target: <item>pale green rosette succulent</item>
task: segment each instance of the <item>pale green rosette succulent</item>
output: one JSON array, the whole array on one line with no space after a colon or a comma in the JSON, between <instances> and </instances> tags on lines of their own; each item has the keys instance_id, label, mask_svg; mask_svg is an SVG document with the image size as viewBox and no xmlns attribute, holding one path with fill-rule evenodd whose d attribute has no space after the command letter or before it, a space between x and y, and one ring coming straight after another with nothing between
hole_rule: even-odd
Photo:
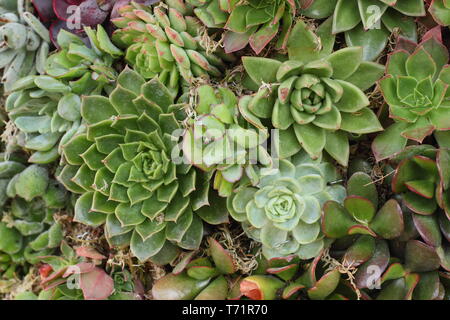
<instances>
[{"instance_id":1,"label":"pale green rosette succulent","mask_svg":"<svg viewBox=\"0 0 450 320\"><path fill-rule=\"evenodd\" d=\"M227 206L232 217L241 223L248 236L257 241L262 243L263 254L268 258L297 254L301 259L309 259L318 255L325 245L324 236L321 231L321 219L322 205L329 200L334 200L341 203L345 197L346 193L345 188L337 183L339 177L335 168L329 163L311 160L303 151L290 160L280 160L278 169L272 173L261 177L260 183L255 187L242 187L227 200Z\"/></svg>"}]
</instances>

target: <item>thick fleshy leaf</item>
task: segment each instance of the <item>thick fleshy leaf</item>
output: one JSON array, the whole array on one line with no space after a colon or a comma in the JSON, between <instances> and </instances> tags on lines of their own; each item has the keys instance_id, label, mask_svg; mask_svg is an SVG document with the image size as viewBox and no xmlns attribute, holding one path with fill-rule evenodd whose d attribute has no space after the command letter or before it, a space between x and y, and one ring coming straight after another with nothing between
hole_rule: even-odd
<instances>
[{"instance_id":1,"label":"thick fleshy leaf","mask_svg":"<svg viewBox=\"0 0 450 320\"><path fill-rule=\"evenodd\" d=\"M440 265L440 260L434 248L424 243L417 240L411 240L407 242L405 252L405 266L413 272L423 272L432 271L438 269Z\"/></svg>"},{"instance_id":2,"label":"thick fleshy leaf","mask_svg":"<svg viewBox=\"0 0 450 320\"><path fill-rule=\"evenodd\" d=\"M171 273L156 281L152 288L152 296L157 300L192 300L207 286L210 281L209 279L203 280L196 280L183 273L176 275Z\"/></svg>"}]
</instances>

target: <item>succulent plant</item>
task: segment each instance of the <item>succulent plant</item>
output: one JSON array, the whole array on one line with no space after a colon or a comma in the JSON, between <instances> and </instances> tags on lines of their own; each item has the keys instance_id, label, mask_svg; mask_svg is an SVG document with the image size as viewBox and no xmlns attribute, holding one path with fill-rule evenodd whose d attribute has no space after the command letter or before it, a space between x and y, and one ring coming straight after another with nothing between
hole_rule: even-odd
<instances>
[{"instance_id":1,"label":"succulent plant","mask_svg":"<svg viewBox=\"0 0 450 320\"><path fill-rule=\"evenodd\" d=\"M46 61L46 75L32 75L19 79L12 87L12 93L7 99L5 108L11 120L19 130L18 144L27 149L34 151L28 162L43 164L49 163L59 158L61 150L60 146L68 141L76 133L85 129L81 118L80 109L82 95L110 93L118 73L111 66L115 58L119 57L123 53L111 43L106 32L102 27L98 26L97 31L86 28L92 47L88 49L78 37L64 30L59 33L58 40L61 47L60 51L51 55Z\"/></svg>"},{"instance_id":2,"label":"succulent plant","mask_svg":"<svg viewBox=\"0 0 450 320\"><path fill-rule=\"evenodd\" d=\"M325 245L323 235L320 230L320 221L321 209L324 202L331 199L341 202L345 196L345 189L336 183L338 176L336 169L330 164L312 160L304 153L300 153L290 160L280 160L278 170L261 177L259 184L255 187L251 186L242 186L227 199L227 207L232 217L241 223L248 236L256 241L261 242L263 254L268 258L279 257L295 254L302 259L309 259L318 255Z\"/></svg>"},{"instance_id":3,"label":"succulent plant","mask_svg":"<svg viewBox=\"0 0 450 320\"><path fill-rule=\"evenodd\" d=\"M53 214L67 206L67 192L55 181L50 179L47 169L37 165L25 166L22 162L3 159L0 163L0 218L0 273L2 278L11 278L21 271L18 269L27 270L29 264L36 264L38 256L52 253L59 245L63 235L62 226L54 220Z\"/></svg>"},{"instance_id":4,"label":"succulent plant","mask_svg":"<svg viewBox=\"0 0 450 320\"><path fill-rule=\"evenodd\" d=\"M3 83L5 91L9 92L15 81L21 77L27 76L38 72L42 74L44 71L45 60L49 52L49 46L50 40L48 31L42 23L31 13L25 5L25 1L10 1L3 1L0 7L1 22L0 23L0 37L1 41L0 46L0 69L3 69L3 75L1 81Z\"/></svg>"},{"instance_id":5,"label":"succulent plant","mask_svg":"<svg viewBox=\"0 0 450 320\"><path fill-rule=\"evenodd\" d=\"M245 176L254 185L258 184L260 167L271 168L272 160L266 149L268 134L266 130L258 130L239 115L238 106L238 99L230 89L223 87L216 89L208 85L202 85L197 90L197 101L194 109L195 117L191 120L188 128L183 137L183 151L186 158L194 165L206 171L215 170L216 174L214 184L220 195L225 197L231 195L234 185Z\"/></svg>"},{"instance_id":6,"label":"succulent plant","mask_svg":"<svg viewBox=\"0 0 450 320\"><path fill-rule=\"evenodd\" d=\"M403 36L413 41L417 41L417 28L414 17L425 16L426 12L423 0L396 0L392 1L376 0L367 1L353 0L334 0L330 1L324 0L314 0L310 8L302 12L306 17L319 18L323 18L333 10L333 24L332 31L334 35L345 31L345 39L348 46L361 46L364 48L363 59L370 61L375 60L387 45L389 37L392 32L398 31Z\"/></svg>"},{"instance_id":7,"label":"succulent plant","mask_svg":"<svg viewBox=\"0 0 450 320\"><path fill-rule=\"evenodd\" d=\"M356 172L347 180L347 197L343 200L343 205L335 201L327 201L323 207L322 230L327 237L333 239L338 239L350 235L360 234L385 239L393 239L397 237L402 233L404 228L402 211L400 205L394 198L387 201L378 209L379 199L378 193L375 185L370 176L362 172Z\"/></svg>"},{"instance_id":8,"label":"succulent plant","mask_svg":"<svg viewBox=\"0 0 450 320\"><path fill-rule=\"evenodd\" d=\"M88 41L87 37L84 31L84 27L91 27L99 25L106 21L111 11L116 0L31 0L41 20L45 23L49 25L50 33L50 37L56 47L58 44L56 40L61 30L65 30L78 36L82 39Z\"/></svg>"},{"instance_id":9,"label":"succulent plant","mask_svg":"<svg viewBox=\"0 0 450 320\"><path fill-rule=\"evenodd\" d=\"M285 49L289 35L297 9L297 3L293 0L251 0L243 2L242 1L198 0L186 0L195 7L194 12L201 21L209 28L223 28L226 30L224 34L224 48L226 52L231 53L242 49L249 45L257 55L275 38L278 36L276 47L278 49Z\"/></svg>"},{"instance_id":10,"label":"succulent plant","mask_svg":"<svg viewBox=\"0 0 450 320\"><path fill-rule=\"evenodd\" d=\"M229 252L222 247L215 239L209 237L208 242L209 246L208 257L202 257L193 259L195 252L188 253L174 268L172 272L157 280L152 287L152 295L155 300L216 300L235 299L240 297L239 290L239 278L232 275L237 271L232 258Z\"/></svg>"},{"instance_id":11,"label":"succulent plant","mask_svg":"<svg viewBox=\"0 0 450 320\"><path fill-rule=\"evenodd\" d=\"M191 10L185 6L184 2L180 1L179 6L165 8L161 5L148 7L135 3L123 7L119 9L121 16L112 20L115 25L120 28L114 32L113 39L117 45L126 48L126 61L147 80L156 76L175 96L183 83L191 84L196 77L220 77L225 66L222 58L229 60L233 58L220 53L220 47L212 54L202 39L201 24L195 17L191 16Z\"/></svg>"},{"instance_id":12,"label":"succulent plant","mask_svg":"<svg viewBox=\"0 0 450 320\"><path fill-rule=\"evenodd\" d=\"M383 67L375 63L362 61L362 47L347 47L331 54L335 38L330 33L331 21L327 20L319 27L317 36L304 22L299 21L293 29L288 43L289 59L283 62L273 59L258 57L243 57L243 64L253 84L247 85L260 90L250 98L241 99L240 110L245 119L251 122L256 118L269 118L275 128L279 130L279 140L284 143L279 149L279 157L284 158L296 154L302 147L312 158L318 158L324 149L342 165L347 166L349 154L348 133L363 134L383 130L376 116L369 107L370 102L362 90L369 89L381 75Z\"/></svg>"},{"instance_id":13,"label":"succulent plant","mask_svg":"<svg viewBox=\"0 0 450 320\"><path fill-rule=\"evenodd\" d=\"M25 297L21 295L15 299L61 300L104 300L113 297L113 293L118 294L121 292L115 292L115 284L113 278L101 267L102 261L107 258L94 249L89 247L77 247L75 251L64 241L60 245L61 255L41 257L41 262L45 263L39 269L41 280L40 285L42 289L38 296L30 297L28 292Z\"/></svg>"},{"instance_id":14,"label":"succulent plant","mask_svg":"<svg viewBox=\"0 0 450 320\"><path fill-rule=\"evenodd\" d=\"M428 9L434 20L440 25L445 26L449 26L450 24L450 2L447 0L426 0L427 3L429 3L429 9Z\"/></svg>"},{"instance_id":15,"label":"succulent plant","mask_svg":"<svg viewBox=\"0 0 450 320\"><path fill-rule=\"evenodd\" d=\"M173 152L177 149L177 141L173 139L175 132L181 128L176 116L180 111L179 106L173 104L173 99L167 88L156 78L147 82L136 72L127 68L117 77L117 85L108 98L100 96L89 96L82 99L81 113L87 124L87 132L75 135L63 148L63 155L67 163L58 177L70 192L81 194L75 205L75 220L88 225L95 226L105 225L106 236L111 246L121 246L130 245L132 253L142 261L149 259L163 263L171 262L178 254L178 250L174 244L185 249L197 249L203 236L203 220L215 224L227 222L227 214L225 210L211 210L208 201L210 175L203 174L181 160L179 164L172 159ZM219 199L215 205L220 205Z\"/></svg>"},{"instance_id":16,"label":"succulent plant","mask_svg":"<svg viewBox=\"0 0 450 320\"><path fill-rule=\"evenodd\" d=\"M375 138L372 145L372 149L377 161L391 157L402 150L410 139L420 143L428 136L434 132L439 133L448 131L450 127L448 120L450 116L450 91L448 87L450 83L450 71L448 51L435 35L428 36L418 45L409 42L405 45L401 45L390 55L386 69L386 76L379 81L383 95L389 107L389 116L396 122Z\"/></svg>"},{"instance_id":17,"label":"succulent plant","mask_svg":"<svg viewBox=\"0 0 450 320\"><path fill-rule=\"evenodd\" d=\"M312 300L341 300L356 299L356 294L348 281L343 279L339 270L331 266L331 268L324 263L324 253L322 252L312 261L304 265L300 264L296 257L291 256L260 261L258 268L252 275L243 279L240 284L240 290L242 295L253 300L275 300L273 299L300 300L306 298Z\"/></svg>"},{"instance_id":18,"label":"succulent plant","mask_svg":"<svg viewBox=\"0 0 450 320\"><path fill-rule=\"evenodd\" d=\"M418 214L425 215L431 215L435 213L438 207L444 210L450 220L449 184L450 182L447 168L450 163L450 154L448 149L438 149L429 145L423 145L419 146L410 146L390 160L397 165L392 181L392 192L401 194L403 203L412 211Z\"/></svg>"}]
</instances>

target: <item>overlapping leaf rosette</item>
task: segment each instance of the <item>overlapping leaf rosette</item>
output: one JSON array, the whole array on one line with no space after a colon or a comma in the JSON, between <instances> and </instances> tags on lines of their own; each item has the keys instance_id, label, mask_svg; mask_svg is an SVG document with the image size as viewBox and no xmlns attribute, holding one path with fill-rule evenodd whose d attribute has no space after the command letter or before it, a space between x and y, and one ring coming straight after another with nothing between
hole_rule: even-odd
<instances>
[{"instance_id":1,"label":"overlapping leaf rosette","mask_svg":"<svg viewBox=\"0 0 450 320\"><path fill-rule=\"evenodd\" d=\"M257 187L243 185L227 199L227 207L232 217L241 223L247 235L254 240L262 243L262 252L267 258L280 257L294 254L303 259L309 259L318 255L325 245L324 237L320 229L322 205L328 200L342 201L345 196L345 188L337 183L339 176L335 168L329 163L311 160L307 154L301 152L289 160L280 160L278 168L271 173L262 176Z\"/></svg>"},{"instance_id":2,"label":"overlapping leaf rosette","mask_svg":"<svg viewBox=\"0 0 450 320\"><path fill-rule=\"evenodd\" d=\"M234 1L208 0L206 1L200 0L186 0L195 7L194 12L199 19L209 28L223 28L226 30L224 34L224 48L227 53L238 51L249 45L256 54L260 54L263 49L274 39L278 37L275 47L278 49L285 49L287 42L298 6L297 2L293 0L266 0Z\"/></svg>"},{"instance_id":3,"label":"overlapping leaf rosette","mask_svg":"<svg viewBox=\"0 0 450 320\"><path fill-rule=\"evenodd\" d=\"M12 87L12 93L6 100L6 110L15 127L19 128L18 145L33 152L28 162L43 164L52 162L59 158L61 151L60 146L68 141L76 133L85 129L80 115L81 96L84 95L108 93L112 90L117 74L112 65L115 59L122 55L121 51L113 45L104 29L99 25L96 31L89 28L85 28L91 42L91 48L87 47L80 38L64 30L59 33L58 40L61 50L47 58L45 70L46 74L40 75L32 75L19 79Z\"/></svg>"},{"instance_id":4,"label":"overlapping leaf rosette","mask_svg":"<svg viewBox=\"0 0 450 320\"><path fill-rule=\"evenodd\" d=\"M412 41L417 41L417 26L415 21L416 17L420 17L425 16L426 12L424 1L420 0L396 0L392 1L378 0L334 0L330 1L324 0L304 0L309 6L302 13L308 17L315 18L322 18L327 16L332 13L333 17L333 26L332 31L334 35L345 31L345 39L348 46L362 46L364 50L363 56L365 60L371 61L377 58L387 45L391 33L396 32Z\"/></svg>"},{"instance_id":5,"label":"overlapping leaf rosette","mask_svg":"<svg viewBox=\"0 0 450 320\"><path fill-rule=\"evenodd\" d=\"M389 107L389 116L395 122L374 139L372 149L377 161L391 157L405 148L409 140L422 143L425 138L433 133L440 146L448 146L448 131L450 127L450 91L448 87L450 83L450 77L449 54L447 49L434 34L430 34L418 45L410 42L400 41L397 50L390 55L386 68L386 75L379 83L384 97Z\"/></svg>"},{"instance_id":6,"label":"overlapping leaf rosette","mask_svg":"<svg viewBox=\"0 0 450 320\"><path fill-rule=\"evenodd\" d=\"M364 134L383 130L376 116L369 107L370 102L363 91L371 87L382 74L383 66L375 63L362 61L362 47L348 47L332 53L335 37L330 34L331 21L327 20L318 28L317 36L304 22L299 21L293 30L288 43L289 59L283 62L278 60L258 57L243 57L244 67L250 78L246 80L247 86L259 91L252 98L241 101L240 110L243 116L250 122L255 118L270 119L274 128L279 130L279 139L282 144L278 149L280 158L288 157L303 149L313 158L319 158L324 149L342 165L347 166L349 154L349 134Z\"/></svg>"},{"instance_id":7,"label":"overlapping leaf rosette","mask_svg":"<svg viewBox=\"0 0 450 320\"><path fill-rule=\"evenodd\" d=\"M221 196L227 197L232 193L234 185L242 179L248 179L254 186L258 183L261 170L269 170L272 164L272 160L267 150L268 130L259 130L240 116L238 109L238 99L232 91L225 87L214 88L208 85L203 85L196 90L197 97L194 109L195 117L189 120L189 126L183 137L183 149L185 157L189 162L206 171L216 171L214 186Z\"/></svg>"},{"instance_id":8,"label":"overlapping leaf rosette","mask_svg":"<svg viewBox=\"0 0 450 320\"><path fill-rule=\"evenodd\" d=\"M135 3L118 8L121 16L111 21L120 29L115 31L112 37L116 44L126 49L126 61L147 80L156 76L171 91L173 95L177 95L182 85L189 85L198 77L220 77L225 67L224 59L229 62L233 57L224 54L220 47L212 53L202 37L202 26L199 20L192 16L192 8L181 1L173 1L164 5L152 6L146 6Z\"/></svg>"},{"instance_id":9,"label":"overlapping leaf rosette","mask_svg":"<svg viewBox=\"0 0 450 320\"><path fill-rule=\"evenodd\" d=\"M45 61L49 52L49 45L50 41L49 32L41 22L30 11L25 1L7 0L0 3L0 14L1 18L0 27L0 45L1 49L0 56L0 69L4 69L1 81L6 92L10 91L12 86L16 80L22 77L37 73L44 73Z\"/></svg>"},{"instance_id":10,"label":"overlapping leaf rosette","mask_svg":"<svg viewBox=\"0 0 450 320\"><path fill-rule=\"evenodd\" d=\"M60 243L63 236L62 227L53 217L56 212L67 206L67 193L59 183L49 178L49 173L47 169L37 165L25 166L21 160L13 156L8 160L3 159L0 163L0 202L1 217L0 228L0 274L3 279L12 279L17 276L20 271L25 272L30 264L36 264L38 256L51 254Z\"/></svg>"},{"instance_id":11,"label":"overlapping leaf rosette","mask_svg":"<svg viewBox=\"0 0 450 320\"><path fill-rule=\"evenodd\" d=\"M75 206L75 220L88 225L95 226L105 225L105 234L111 246L125 246L130 245L132 253L142 261L149 259L161 263L170 263L178 253L177 246L190 250L198 248L203 235L203 220L215 224L227 222L227 214L225 209L210 210L208 199L210 175L201 173L184 161L175 162L172 156L177 147L177 139L173 139L176 130L181 129L177 116L184 120L185 115L177 105L172 106L173 98L168 89L156 78L147 82L137 73L127 68L117 77L117 85L108 98L100 96L84 97L81 109L81 113L87 124L86 132L75 136L63 147L66 164L59 177L69 191L80 194ZM220 201L211 204L220 206Z\"/></svg>"},{"instance_id":12,"label":"overlapping leaf rosette","mask_svg":"<svg viewBox=\"0 0 450 320\"><path fill-rule=\"evenodd\" d=\"M172 272L157 280L152 287L152 295L155 300L214 300L237 299L241 297L239 284L242 279L236 275L236 266L230 253L223 248L221 244L212 238L208 238L209 249L207 257L194 258L196 252L191 252L185 255L175 267Z\"/></svg>"}]
</instances>

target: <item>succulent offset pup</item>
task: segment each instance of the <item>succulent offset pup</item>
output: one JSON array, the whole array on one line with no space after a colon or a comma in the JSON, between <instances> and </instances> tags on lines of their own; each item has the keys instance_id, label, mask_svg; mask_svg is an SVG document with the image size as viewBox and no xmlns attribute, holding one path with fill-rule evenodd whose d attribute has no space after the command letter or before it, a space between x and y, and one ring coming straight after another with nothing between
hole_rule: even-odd
<instances>
[{"instance_id":1,"label":"succulent offset pup","mask_svg":"<svg viewBox=\"0 0 450 320\"><path fill-rule=\"evenodd\" d=\"M280 257L295 254L302 259L309 259L318 255L325 245L324 237L320 230L321 206L328 200L334 200L341 203L345 195L345 188L337 184L330 184L340 179L336 170L330 163L322 163L318 160L312 161L308 155L302 152L296 155L290 160L280 160L279 167L276 172L261 177L259 183L256 187L243 185L227 199L227 207L232 217L241 223L247 235L254 240L262 243L262 251L267 258Z\"/></svg>"},{"instance_id":2,"label":"succulent offset pup","mask_svg":"<svg viewBox=\"0 0 450 320\"><path fill-rule=\"evenodd\" d=\"M238 99L230 89L223 87L216 89L208 85L197 88L197 102L194 109L196 117L189 122L188 127L183 137L183 151L186 158L194 165L206 171L216 171L214 186L222 197L230 196L233 190L233 186L242 179L249 179L254 186L259 182L261 168L271 169L272 160L265 147L269 135L266 130L259 130L240 116L238 109Z\"/></svg>"},{"instance_id":3,"label":"succulent offset pup","mask_svg":"<svg viewBox=\"0 0 450 320\"><path fill-rule=\"evenodd\" d=\"M363 56L364 60L372 61L377 58L387 45L390 34L397 31L403 36L413 41L417 41L417 27L415 21L415 17L425 16L426 12L423 0L395 0L391 1L381 0L306 0L309 7L301 13L308 17L315 18L324 18L333 12L333 26L332 30L333 34L345 32L345 39L348 46L362 46L364 50Z\"/></svg>"},{"instance_id":4,"label":"succulent offset pup","mask_svg":"<svg viewBox=\"0 0 450 320\"><path fill-rule=\"evenodd\" d=\"M44 73L45 61L49 52L50 39L49 32L41 22L32 13L28 11L24 1L8 0L0 3L0 45L1 49L0 56L0 69L4 69L1 81L6 92L10 91L12 86L17 79L39 72L40 74Z\"/></svg>"},{"instance_id":5,"label":"succulent offset pup","mask_svg":"<svg viewBox=\"0 0 450 320\"><path fill-rule=\"evenodd\" d=\"M59 31L58 42L61 50L46 58L45 74L27 76L16 81L11 88L12 93L8 97L4 106L10 119L19 130L19 146L34 152L29 158L29 162L43 164L51 163L60 157L61 150L60 146L64 144L75 134L85 128L80 114L81 96L84 95L108 93L112 90L117 74L111 63L117 58L124 54L113 45L103 27L99 25L96 31L86 26L85 30L89 37L91 48L87 47L80 38L64 30Z\"/></svg>"},{"instance_id":6,"label":"succulent offset pup","mask_svg":"<svg viewBox=\"0 0 450 320\"><path fill-rule=\"evenodd\" d=\"M81 194L75 205L75 220L88 225L95 226L105 225L106 236L111 246L130 246L132 253L142 261L149 259L163 264L171 262L178 254L177 246L189 250L198 249L203 236L203 220L215 224L227 222L227 212L212 209L208 202L210 175L201 173L189 164L182 163L176 164L171 157L178 143L173 138L174 131L180 129L180 124L176 117L180 115L180 106L172 105L173 99L167 88L156 78L147 82L136 72L127 68L117 77L117 85L108 98L100 96L92 96L84 97L81 109L81 113L87 124L86 132L74 136L63 148L64 157L67 163L58 178L71 192ZM210 205L221 205L216 201Z\"/></svg>"},{"instance_id":7,"label":"succulent offset pup","mask_svg":"<svg viewBox=\"0 0 450 320\"><path fill-rule=\"evenodd\" d=\"M288 43L289 59L283 62L278 60L258 57L243 57L244 67L250 78L251 86L258 91L251 99L245 98L240 105L241 114L251 123L255 117L263 119L269 118L275 128L279 130L279 138L283 145L279 150L279 156L283 158L294 155L303 148L312 158L319 158L324 149L342 165L347 166L349 154L348 133L363 134L383 130L375 114L368 107L370 103L363 91L371 87L382 74L383 66L376 63L362 61L362 47L345 48L332 53L334 38L330 33L331 21L327 19L318 30L317 36L304 22L299 21L293 29Z\"/></svg>"},{"instance_id":8,"label":"succulent offset pup","mask_svg":"<svg viewBox=\"0 0 450 320\"><path fill-rule=\"evenodd\" d=\"M441 146L448 146L448 135L450 127L450 92L448 88L450 84L450 74L449 55L448 51L435 34L431 34L418 45L411 43L404 45L400 41L398 49L390 55L386 68L386 76L379 81L383 95L389 107L389 116L394 120L393 124L375 138L372 144L372 149L377 161L391 157L405 148L409 139L421 143L425 138L433 133Z\"/></svg>"},{"instance_id":9,"label":"succulent offset pup","mask_svg":"<svg viewBox=\"0 0 450 320\"><path fill-rule=\"evenodd\" d=\"M278 49L285 49L297 9L297 2L294 0L251 0L247 1L197 0L185 0L195 7L194 12L201 21L209 28L223 28L226 30L224 34L224 48L226 52L231 53L242 49L249 45L256 54L260 54L263 49L271 42L271 40L278 36L276 47Z\"/></svg>"},{"instance_id":10,"label":"succulent offset pup","mask_svg":"<svg viewBox=\"0 0 450 320\"><path fill-rule=\"evenodd\" d=\"M121 7L118 12L122 15L112 20L119 29L115 31L112 37L116 44L126 49L126 61L147 80L157 76L164 85L176 96L183 84L188 85L192 83L196 77L220 77L225 67L223 59L230 61L232 57L223 53L219 48L213 53L209 52L202 38L200 21L192 16L192 9L182 1L177 5L172 7L170 2L166 5L153 6L149 7L135 3Z\"/></svg>"}]
</instances>

